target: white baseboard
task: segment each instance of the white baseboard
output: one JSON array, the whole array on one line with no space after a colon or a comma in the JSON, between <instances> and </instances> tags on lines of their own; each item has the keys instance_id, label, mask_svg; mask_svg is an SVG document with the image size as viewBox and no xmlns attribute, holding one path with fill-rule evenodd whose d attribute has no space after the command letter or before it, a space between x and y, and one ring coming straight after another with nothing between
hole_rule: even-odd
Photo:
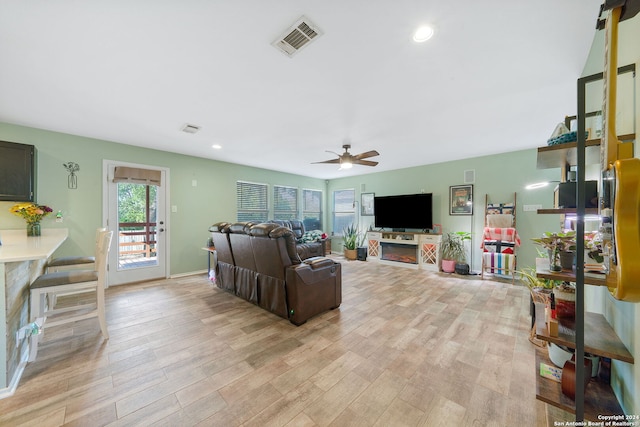
<instances>
[{"instance_id":1,"label":"white baseboard","mask_svg":"<svg viewBox=\"0 0 640 427\"><path fill-rule=\"evenodd\" d=\"M198 270L200 271L189 272L172 275L169 276L169 278L177 278L190 276L195 275L206 274L209 272L206 270Z\"/></svg>"},{"instance_id":2,"label":"white baseboard","mask_svg":"<svg viewBox=\"0 0 640 427\"><path fill-rule=\"evenodd\" d=\"M15 392L17 388L20 381L22 375L27 365L30 346L27 339L27 343L23 345L22 352L20 356L20 362L11 380L10 384L6 388L0 389L0 399L11 397Z\"/></svg>"}]
</instances>

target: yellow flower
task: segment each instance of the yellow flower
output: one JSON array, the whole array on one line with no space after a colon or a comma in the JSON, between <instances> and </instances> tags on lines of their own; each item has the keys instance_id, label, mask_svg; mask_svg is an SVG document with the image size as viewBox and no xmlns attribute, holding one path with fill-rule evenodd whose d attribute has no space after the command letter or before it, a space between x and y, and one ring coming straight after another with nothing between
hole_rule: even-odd
<instances>
[{"instance_id":1,"label":"yellow flower","mask_svg":"<svg viewBox=\"0 0 640 427\"><path fill-rule=\"evenodd\" d=\"M19 203L10 208L10 212L16 215L24 218L27 222L31 223L35 222L39 222L47 215L52 212L51 208L45 205L39 205L32 203L26 202L28 203Z\"/></svg>"}]
</instances>

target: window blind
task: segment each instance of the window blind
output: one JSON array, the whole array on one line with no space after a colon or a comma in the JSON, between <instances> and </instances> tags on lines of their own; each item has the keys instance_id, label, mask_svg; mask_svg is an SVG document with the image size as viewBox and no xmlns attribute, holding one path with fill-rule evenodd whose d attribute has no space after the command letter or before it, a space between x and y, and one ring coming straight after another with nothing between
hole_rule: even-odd
<instances>
[{"instance_id":1,"label":"window blind","mask_svg":"<svg viewBox=\"0 0 640 427\"><path fill-rule=\"evenodd\" d=\"M121 182L150 185L161 186L161 170L153 170L138 168L117 166L119 167L115 167L113 182L119 183Z\"/></svg>"},{"instance_id":2,"label":"window blind","mask_svg":"<svg viewBox=\"0 0 640 427\"><path fill-rule=\"evenodd\" d=\"M306 229L315 230L322 230L322 190L302 189L303 214L302 214Z\"/></svg>"},{"instance_id":3,"label":"window blind","mask_svg":"<svg viewBox=\"0 0 640 427\"><path fill-rule=\"evenodd\" d=\"M263 222L268 220L268 204L267 200L268 188L267 184L254 183L237 181L236 189L237 201L237 221L250 221Z\"/></svg>"},{"instance_id":4,"label":"window blind","mask_svg":"<svg viewBox=\"0 0 640 427\"><path fill-rule=\"evenodd\" d=\"M298 212L298 189L294 187L274 186L274 219L285 220L295 219L299 217Z\"/></svg>"}]
</instances>

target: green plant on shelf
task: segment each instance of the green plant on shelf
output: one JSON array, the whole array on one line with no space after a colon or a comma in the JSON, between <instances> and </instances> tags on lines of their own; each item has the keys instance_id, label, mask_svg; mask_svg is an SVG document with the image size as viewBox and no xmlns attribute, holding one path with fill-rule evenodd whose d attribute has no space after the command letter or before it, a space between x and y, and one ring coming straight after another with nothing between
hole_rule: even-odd
<instances>
[{"instance_id":1,"label":"green plant on shelf","mask_svg":"<svg viewBox=\"0 0 640 427\"><path fill-rule=\"evenodd\" d=\"M520 270L515 271L519 276L520 280L523 281L530 290L537 289L547 289L551 290L563 283L562 281L558 280L554 280L542 278L537 277L537 272L535 268L531 267L527 267Z\"/></svg>"},{"instance_id":2,"label":"green plant on shelf","mask_svg":"<svg viewBox=\"0 0 640 427\"><path fill-rule=\"evenodd\" d=\"M575 231L570 231L566 232L557 233L553 232L545 232L541 238L533 238L532 241L546 249L548 253L551 271L561 271L562 269L560 265L560 252L575 250L576 244L576 235Z\"/></svg>"}]
</instances>

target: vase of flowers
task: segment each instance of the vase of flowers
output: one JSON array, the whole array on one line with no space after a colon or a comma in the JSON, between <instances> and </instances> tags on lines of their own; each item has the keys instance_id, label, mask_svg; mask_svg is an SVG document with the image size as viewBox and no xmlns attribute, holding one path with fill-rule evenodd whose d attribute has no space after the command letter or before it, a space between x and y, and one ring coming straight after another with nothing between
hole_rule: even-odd
<instances>
[{"instance_id":1,"label":"vase of flowers","mask_svg":"<svg viewBox=\"0 0 640 427\"><path fill-rule=\"evenodd\" d=\"M47 215L52 212L51 208L45 205L39 205L35 203L20 203L13 206L10 210L10 212L25 219L27 223L27 236L40 236L41 232L40 221Z\"/></svg>"}]
</instances>

